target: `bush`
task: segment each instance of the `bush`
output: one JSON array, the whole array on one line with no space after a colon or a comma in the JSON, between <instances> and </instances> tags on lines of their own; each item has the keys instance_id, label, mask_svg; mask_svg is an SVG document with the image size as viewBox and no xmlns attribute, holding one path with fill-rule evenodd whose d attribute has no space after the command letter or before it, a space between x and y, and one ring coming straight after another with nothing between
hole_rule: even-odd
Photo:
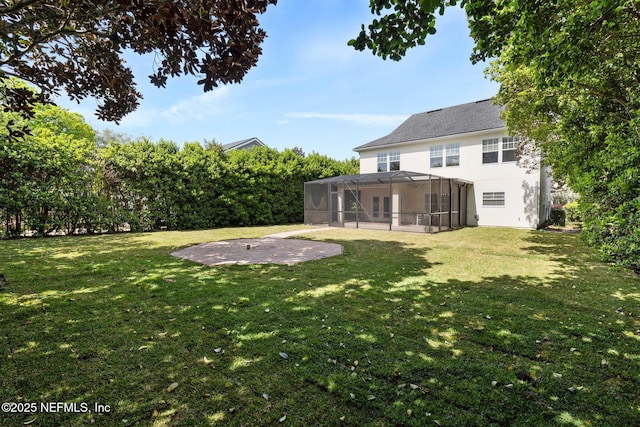
<instances>
[{"instance_id":1,"label":"bush","mask_svg":"<svg viewBox=\"0 0 640 427\"><path fill-rule=\"evenodd\" d=\"M550 221L552 225L563 226L565 226L566 222L566 211L561 208L559 209L553 206L550 212Z\"/></svg>"},{"instance_id":2,"label":"bush","mask_svg":"<svg viewBox=\"0 0 640 427\"><path fill-rule=\"evenodd\" d=\"M585 211L584 226L584 237L589 245L593 246L600 255L603 260L613 262L640 272L640 197L622 204L611 214L607 215L600 212L593 212Z\"/></svg>"},{"instance_id":3,"label":"bush","mask_svg":"<svg viewBox=\"0 0 640 427\"><path fill-rule=\"evenodd\" d=\"M582 222L582 216L580 211L579 206L577 201L573 201L568 203L563 207L566 213L566 220L570 222Z\"/></svg>"}]
</instances>

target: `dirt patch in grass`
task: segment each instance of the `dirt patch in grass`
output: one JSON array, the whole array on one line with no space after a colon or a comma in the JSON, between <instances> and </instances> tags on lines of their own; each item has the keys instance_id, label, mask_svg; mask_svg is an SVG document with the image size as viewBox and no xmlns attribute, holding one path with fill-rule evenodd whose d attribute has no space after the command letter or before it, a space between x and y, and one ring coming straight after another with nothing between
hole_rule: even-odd
<instances>
[{"instance_id":1,"label":"dirt patch in grass","mask_svg":"<svg viewBox=\"0 0 640 427\"><path fill-rule=\"evenodd\" d=\"M174 256L210 266L230 264L244 265L257 264L278 264L291 265L306 261L330 257L342 254L343 248L339 244L297 239L286 239L271 237L256 239L236 239L200 244L171 253Z\"/></svg>"},{"instance_id":2,"label":"dirt patch in grass","mask_svg":"<svg viewBox=\"0 0 640 427\"><path fill-rule=\"evenodd\" d=\"M582 228L581 226L571 225L568 225L564 226L551 226L544 228L544 231L557 232L562 233L573 234L577 234L581 232Z\"/></svg>"}]
</instances>

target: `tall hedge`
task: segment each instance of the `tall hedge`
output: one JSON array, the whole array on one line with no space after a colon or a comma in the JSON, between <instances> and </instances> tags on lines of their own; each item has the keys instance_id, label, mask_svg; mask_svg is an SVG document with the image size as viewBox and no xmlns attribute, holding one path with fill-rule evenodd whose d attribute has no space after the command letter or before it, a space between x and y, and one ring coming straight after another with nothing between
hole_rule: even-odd
<instances>
[{"instance_id":1,"label":"tall hedge","mask_svg":"<svg viewBox=\"0 0 640 427\"><path fill-rule=\"evenodd\" d=\"M94 153L94 131L84 121L80 115L49 105L36 106L34 118L28 124L12 113L0 113L0 215L3 225L1 235L21 235L25 226L30 232L42 235L58 230L68 230L80 224L80 212L90 209L89 195L93 193L93 176L91 170ZM30 133L22 138L12 138L3 125L12 122L30 126Z\"/></svg>"},{"instance_id":2,"label":"tall hedge","mask_svg":"<svg viewBox=\"0 0 640 427\"><path fill-rule=\"evenodd\" d=\"M199 229L216 227L281 224L303 222L303 182L340 174L358 173L358 160L338 161L316 153L305 155L299 150L286 149L281 151L265 147L224 153L219 145L188 142L181 146L171 141L153 142L145 138L104 141L83 151L82 157L67 163L69 170L65 170L65 163L57 163L61 178L56 180L42 174L33 177L28 186L37 189L42 196L18 203L18 194L27 190L17 183L11 195L6 188L0 191L0 213L6 221L5 233L21 234L21 225L42 235L53 232L69 234L76 233ZM66 158L65 148L56 145L48 150L45 143L37 155L43 158Z\"/></svg>"}]
</instances>

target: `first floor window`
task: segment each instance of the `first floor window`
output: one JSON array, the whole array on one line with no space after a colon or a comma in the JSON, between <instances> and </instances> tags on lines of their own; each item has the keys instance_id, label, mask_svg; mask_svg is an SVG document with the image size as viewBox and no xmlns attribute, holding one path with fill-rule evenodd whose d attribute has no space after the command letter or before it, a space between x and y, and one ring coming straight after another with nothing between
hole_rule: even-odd
<instances>
[{"instance_id":1,"label":"first floor window","mask_svg":"<svg viewBox=\"0 0 640 427\"><path fill-rule=\"evenodd\" d=\"M374 196L376 197L373 197L373 216L374 218L378 218L379 217L380 205L380 199L378 196Z\"/></svg>"},{"instance_id":2,"label":"first floor window","mask_svg":"<svg viewBox=\"0 0 640 427\"><path fill-rule=\"evenodd\" d=\"M454 144L446 144L446 166L458 166L460 163L459 149L460 147L458 143Z\"/></svg>"},{"instance_id":3,"label":"first floor window","mask_svg":"<svg viewBox=\"0 0 640 427\"><path fill-rule=\"evenodd\" d=\"M491 139L487 139L482 141L482 151L483 155L482 162L483 164L490 163L498 163L499 139L497 138L493 138Z\"/></svg>"},{"instance_id":4,"label":"first floor window","mask_svg":"<svg viewBox=\"0 0 640 427\"><path fill-rule=\"evenodd\" d=\"M357 211L362 211L361 196L361 191L355 192L357 191L345 191L344 196L345 202L345 206L344 211L354 213Z\"/></svg>"},{"instance_id":5,"label":"first floor window","mask_svg":"<svg viewBox=\"0 0 640 427\"><path fill-rule=\"evenodd\" d=\"M385 218L389 218L390 216L390 198L388 197L384 197L383 200L383 217Z\"/></svg>"},{"instance_id":6,"label":"first floor window","mask_svg":"<svg viewBox=\"0 0 640 427\"><path fill-rule=\"evenodd\" d=\"M377 171L380 172L386 172L387 170L387 153L378 153L377 156Z\"/></svg>"},{"instance_id":7,"label":"first floor window","mask_svg":"<svg viewBox=\"0 0 640 427\"><path fill-rule=\"evenodd\" d=\"M517 145L519 141L519 137L502 137L502 162L515 162L517 159L516 153Z\"/></svg>"},{"instance_id":8,"label":"first floor window","mask_svg":"<svg viewBox=\"0 0 640 427\"><path fill-rule=\"evenodd\" d=\"M441 145L437 145L435 146L431 146L430 149L430 167L433 168L442 167L443 165L443 146Z\"/></svg>"},{"instance_id":9,"label":"first floor window","mask_svg":"<svg viewBox=\"0 0 640 427\"><path fill-rule=\"evenodd\" d=\"M483 200L482 202L483 206L505 206L505 192L483 192Z\"/></svg>"},{"instance_id":10,"label":"first floor window","mask_svg":"<svg viewBox=\"0 0 640 427\"><path fill-rule=\"evenodd\" d=\"M389 170L392 171L399 171L400 169L400 151L394 151L389 153Z\"/></svg>"}]
</instances>

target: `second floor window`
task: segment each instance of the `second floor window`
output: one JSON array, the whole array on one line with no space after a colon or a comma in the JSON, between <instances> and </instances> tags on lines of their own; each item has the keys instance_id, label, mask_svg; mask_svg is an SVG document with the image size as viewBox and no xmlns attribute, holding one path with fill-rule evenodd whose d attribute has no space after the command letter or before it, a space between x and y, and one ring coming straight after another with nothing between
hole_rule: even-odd
<instances>
[{"instance_id":1,"label":"second floor window","mask_svg":"<svg viewBox=\"0 0 640 427\"><path fill-rule=\"evenodd\" d=\"M400 169L400 151L394 151L389 153L389 170L392 171L399 171Z\"/></svg>"},{"instance_id":2,"label":"second floor window","mask_svg":"<svg viewBox=\"0 0 640 427\"><path fill-rule=\"evenodd\" d=\"M460 162L460 156L459 149L460 147L458 143L454 144L450 144L446 145L446 166L459 166Z\"/></svg>"},{"instance_id":3,"label":"second floor window","mask_svg":"<svg viewBox=\"0 0 640 427\"><path fill-rule=\"evenodd\" d=\"M486 139L482 141L482 164L491 163L498 163L499 142L499 138L493 138L491 139Z\"/></svg>"},{"instance_id":4,"label":"second floor window","mask_svg":"<svg viewBox=\"0 0 640 427\"><path fill-rule=\"evenodd\" d=\"M442 145L438 145L436 146L431 146L430 149L430 167L433 168L442 167L443 165L443 147Z\"/></svg>"},{"instance_id":5,"label":"second floor window","mask_svg":"<svg viewBox=\"0 0 640 427\"><path fill-rule=\"evenodd\" d=\"M377 172L398 171L400 170L400 151L393 151L391 152L377 153Z\"/></svg>"},{"instance_id":6,"label":"second floor window","mask_svg":"<svg viewBox=\"0 0 640 427\"><path fill-rule=\"evenodd\" d=\"M519 142L519 137L502 137L502 162L515 162L517 159L516 151L518 142Z\"/></svg>"},{"instance_id":7,"label":"second floor window","mask_svg":"<svg viewBox=\"0 0 640 427\"><path fill-rule=\"evenodd\" d=\"M377 153L377 172L386 172L387 170L387 153Z\"/></svg>"}]
</instances>

